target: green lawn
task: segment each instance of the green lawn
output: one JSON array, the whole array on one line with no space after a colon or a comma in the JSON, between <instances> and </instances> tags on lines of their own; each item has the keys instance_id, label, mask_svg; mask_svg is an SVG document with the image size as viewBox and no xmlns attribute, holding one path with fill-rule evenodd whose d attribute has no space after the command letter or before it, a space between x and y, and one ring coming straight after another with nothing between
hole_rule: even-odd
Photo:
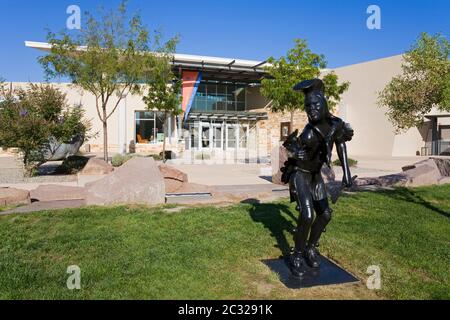
<instances>
[{"instance_id":1,"label":"green lawn","mask_svg":"<svg viewBox=\"0 0 450 320\"><path fill-rule=\"evenodd\" d=\"M226 207L208 207L186 208L178 212L167 212L172 206L148 209L140 207L92 208L37 213L29 215L0 216L0 299L105 299L188 299L257 298L261 299L306 298L341 298L450 299L450 185L437 187L414 189L400 189L378 193L366 192L343 197L334 208L334 217L325 234L320 248L322 252L362 279L361 284L297 290L286 289L260 260L275 258L290 248L295 215L294 207L286 201L268 204L242 204ZM376 292L365 289L366 270L369 265L380 265L382 277L382 289ZM69 265L81 266L81 290L70 291L66 287L66 270Z\"/></svg>"}]
</instances>

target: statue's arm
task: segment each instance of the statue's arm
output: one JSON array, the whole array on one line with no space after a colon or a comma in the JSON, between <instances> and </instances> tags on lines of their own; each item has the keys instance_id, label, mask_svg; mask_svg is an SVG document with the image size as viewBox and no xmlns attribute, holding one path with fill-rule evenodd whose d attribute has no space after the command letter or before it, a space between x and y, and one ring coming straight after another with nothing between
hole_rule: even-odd
<instances>
[{"instance_id":1,"label":"statue's arm","mask_svg":"<svg viewBox=\"0 0 450 320\"><path fill-rule=\"evenodd\" d=\"M336 145L338 157L341 163L343 171L343 177L342 182L345 187L351 187L352 185L352 180L349 166L348 159L347 150L345 142L337 142Z\"/></svg>"}]
</instances>

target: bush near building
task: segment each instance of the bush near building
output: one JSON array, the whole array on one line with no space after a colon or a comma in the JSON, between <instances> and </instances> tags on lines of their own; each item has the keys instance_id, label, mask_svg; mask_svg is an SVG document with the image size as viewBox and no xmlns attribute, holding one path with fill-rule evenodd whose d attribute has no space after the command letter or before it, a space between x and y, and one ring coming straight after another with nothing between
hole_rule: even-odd
<instances>
[{"instance_id":1,"label":"bush near building","mask_svg":"<svg viewBox=\"0 0 450 320\"><path fill-rule=\"evenodd\" d=\"M40 165L46 162L46 155L51 154L51 142L56 141L68 144L74 137L86 137L90 127L90 123L84 119L84 112L81 106L70 107L67 103L65 94L50 85L38 85L30 84L27 89L10 89L1 88L0 93L0 145L9 148L18 148L22 156L26 174L30 176L34 175Z\"/></svg>"}]
</instances>

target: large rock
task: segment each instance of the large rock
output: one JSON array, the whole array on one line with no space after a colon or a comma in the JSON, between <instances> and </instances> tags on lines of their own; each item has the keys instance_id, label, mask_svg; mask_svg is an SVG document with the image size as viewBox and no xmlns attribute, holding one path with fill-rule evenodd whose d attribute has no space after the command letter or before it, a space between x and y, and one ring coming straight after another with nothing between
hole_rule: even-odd
<instances>
[{"instance_id":1,"label":"large rock","mask_svg":"<svg viewBox=\"0 0 450 320\"><path fill-rule=\"evenodd\" d=\"M176 191L178 192L176 193L209 193L213 194L217 191L216 190L214 187L210 186L192 183L184 183L182 187Z\"/></svg>"},{"instance_id":2,"label":"large rock","mask_svg":"<svg viewBox=\"0 0 450 320\"><path fill-rule=\"evenodd\" d=\"M162 164L158 167L160 171L164 178L165 186L166 193L174 193L176 192L183 187L183 185L187 183L188 182L188 178L187 174L177 169L167 165L163 164Z\"/></svg>"},{"instance_id":3,"label":"large rock","mask_svg":"<svg viewBox=\"0 0 450 320\"><path fill-rule=\"evenodd\" d=\"M63 201L70 200L81 200L86 198L85 188L68 186L56 185L42 185L37 188L30 191L31 199L39 201L58 201L65 200Z\"/></svg>"},{"instance_id":4,"label":"large rock","mask_svg":"<svg viewBox=\"0 0 450 320\"><path fill-rule=\"evenodd\" d=\"M19 189L9 188L0 188L0 206L28 204L30 203L30 195L29 191Z\"/></svg>"},{"instance_id":5,"label":"large rock","mask_svg":"<svg viewBox=\"0 0 450 320\"><path fill-rule=\"evenodd\" d=\"M438 183L441 185L446 184L450 184L450 176L448 177L444 177L440 179Z\"/></svg>"},{"instance_id":6,"label":"large rock","mask_svg":"<svg viewBox=\"0 0 450 320\"><path fill-rule=\"evenodd\" d=\"M407 183L407 178L405 174L401 173L397 174L394 174L377 177L365 177L359 178L355 180L354 185L356 187L367 186L371 185L383 187L399 186L403 186Z\"/></svg>"},{"instance_id":7,"label":"large rock","mask_svg":"<svg viewBox=\"0 0 450 320\"><path fill-rule=\"evenodd\" d=\"M405 186L410 186L410 187L430 185L438 184L438 183L442 176L438 166L435 160L430 158L431 159L424 160L416 163L403 172L406 176L407 180Z\"/></svg>"},{"instance_id":8,"label":"large rock","mask_svg":"<svg viewBox=\"0 0 450 320\"><path fill-rule=\"evenodd\" d=\"M432 158L435 162L440 172L441 176L446 177L450 177L450 159L436 158Z\"/></svg>"},{"instance_id":9,"label":"large rock","mask_svg":"<svg viewBox=\"0 0 450 320\"><path fill-rule=\"evenodd\" d=\"M282 146L280 146L273 149L271 154L272 176L272 183L281 185L285 185L281 182L282 173L280 170L284 165L284 164L288 159L287 149Z\"/></svg>"},{"instance_id":10,"label":"large rock","mask_svg":"<svg viewBox=\"0 0 450 320\"><path fill-rule=\"evenodd\" d=\"M86 203L89 205L106 205L129 204L140 204L149 205L165 203L165 190L164 179L156 163L153 158L145 157L135 157L126 162L126 163L104 178L86 185Z\"/></svg>"},{"instance_id":11,"label":"large rock","mask_svg":"<svg viewBox=\"0 0 450 320\"><path fill-rule=\"evenodd\" d=\"M365 178L357 179L357 186L374 185L385 187L396 186L416 187L440 184L444 184L450 182L449 175L450 177L450 159L430 158L411 165L406 166L402 168L403 172L396 174L389 175L376 178Z\"/></svg>"},{"instance_id":12,"label":"large rock","mask_svg":"<svg viewBox=\"0 0 450 320\"><path fill-rule=\"evenodd\" d=\"M86 165L80 173L82 175L105 175L110 173L114 171L114 167L103 160L98 158L91 158L87 163Z\"/></svg>"}]
</instances>

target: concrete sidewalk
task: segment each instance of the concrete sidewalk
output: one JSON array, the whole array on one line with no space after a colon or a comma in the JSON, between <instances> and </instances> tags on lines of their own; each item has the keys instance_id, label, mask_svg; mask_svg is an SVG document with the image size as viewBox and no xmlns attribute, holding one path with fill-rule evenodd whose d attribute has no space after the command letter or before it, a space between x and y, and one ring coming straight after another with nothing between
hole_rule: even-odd
<instances>
[{"instance_id":1,"label":"concrete sidewalk","mask_svg":"<svg viewBox=\"0 0 450 320\"><path fill-rule=\"evenodd\" d=\"M188 175L189 182L194 183L212 186L253 185L264 185L271 184L270 180L272 173L270 165L264 164L217 164L209 165L205 164L199 165L185 164L187 165L173 165L176 168L184 172ZM168 165L171 165L168 161Z\"/></svg>"}]
</instances>

